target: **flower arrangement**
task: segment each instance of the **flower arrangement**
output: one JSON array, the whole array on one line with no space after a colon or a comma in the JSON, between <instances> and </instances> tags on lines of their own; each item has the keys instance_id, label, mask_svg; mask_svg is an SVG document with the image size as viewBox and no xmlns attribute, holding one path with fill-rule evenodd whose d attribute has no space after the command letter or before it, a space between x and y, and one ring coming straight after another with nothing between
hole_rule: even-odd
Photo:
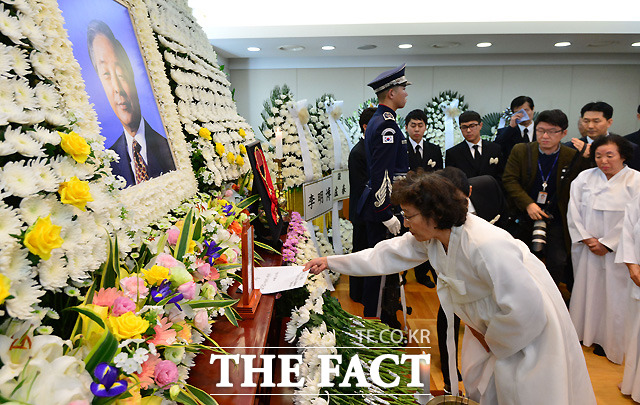
<instances>
[{"instance_id":1,"label":"flower arrangement","mask_svg":"<svg viewBox=\"0 0 640 405\"><path fill-rule=\"evenodd\" d=\"M482 115L482 120L483 126L481 130L481 135L482 139L490 141L494 141L501 119L501 113L495 112L493 113L489 113L483 116Z\"/></svg>"},{"instance_id":2,"label":"flower arrangement","mask_svg":"<svg viewBox=\"0 0 640 405\"><path fill-rule=\"evenodd\" d=\"M264 101L264 109L261 115L263 119L260 129L263 135L269 144L269 148L266 152L269 169L275 174L276 168L274 160L276 140L275 132L277 126L282 132L283 156L282 173L284 180L284 188L289 189L301 186L304 182L319 179L322 173L319 153L317 143L310 133L308 125L310 118L309 112L304 104L304 102L296 103L288 86L286 84L281 87L277 86L272 90L269 100Z\"/></svg>"},{"instance_id":3,"label":"flower arrangement","mask_svg":"<svg viewBox=\"0 0 640 405\"><path fill-rule=\"evenodd\" d=\"M338 158L335 151L334 140L337 139L340 141L340 163L338 169L342 169L347 167L347 163L349 151L349 144L339 122L342 115L342 109L336 105L336 101L334 96L330 94L326 94L316 100L309 110L310 116L309 129L316 140L318 144L320 155L322 172L325 176L336 168L335 158Z\"/></svg>"},{"instance_id":4,"label":"flower arrangement","mask_svg":"<svg viewBox=\"0 0 640 405\"><path fill-rule=\"evenodd\" d=\"M234 181L251 170L244 145L255 139L252 129L244 119L238 115L236 106L233 100L229 82L218 63L217 58L202 29L195 20L192 11L185 2L158 0L145 0L154 34L164 61L164 68L173 92L173 98L178 108L181 124L186 137L192 166L201 192L218 190L224 182Z\"/></svg>"},{"instance_id":5,"label":"flower arrangement","mask_svg":"<svg viewBox=\"0 0 640 405\"><path fill-rule=\"evenodd\" d=\"M371 98L358 105L356 109L352 114L352 115L345 118L345 123L349 133L348 136L352 137L351 138L351 145L354 145L365 135L361 133L359 122L360 116L366 108L374 107L377 108L378 104L377 98ZM405 127L404 117L397 115L396 118L398 125L401 129Z\"/></svg>"},{"instance_id":6,"label":"flower arrangement","mask_svg":"<svg viewBox=\"0 0 640 405\"><path fill-rule=\"evenodd\" d=\"M353 225L349 220L342 218L339 219L340 225L340 231L341 243L343 250L343 254L350 254L353 250ZM333 242L333 229L329 229L328 233L328 237L331 242Z\"/></svg>"},{"instance_id":7,"label":"flower arrangement","mask_svg":"<svg viewBox=\"0 0 640 405\"><path fill-rule=\"evenodd\" d=\"M458 94L458 92L448 90L440 93L429 102L424 109L428 118L427 123L427 129L425 133L425 138L441 148L444 154L445 144L445 119L451 116L454 120L453 133L453 144L456 144L463 139L462 134L455 118L468 109L468 105L464 101L464 96Z\"/></svg>"}]
</instances>

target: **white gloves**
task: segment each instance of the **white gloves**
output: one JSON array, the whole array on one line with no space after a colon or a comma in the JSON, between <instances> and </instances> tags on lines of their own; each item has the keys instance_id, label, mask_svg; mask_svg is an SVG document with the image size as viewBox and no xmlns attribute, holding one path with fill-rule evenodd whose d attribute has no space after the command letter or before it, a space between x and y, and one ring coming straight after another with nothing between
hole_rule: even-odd
<instances>
[{"instance_id":1,"label":"white gloves","mask_svg":"<svg viewBox=\"0 0 640 405\"><path fill-rule=\"evenodd\" d=\"M392 235L398 235L401 229L401 224L398 218L394 215L388 220L382 222Z\"/></svg>"}]
</instances>

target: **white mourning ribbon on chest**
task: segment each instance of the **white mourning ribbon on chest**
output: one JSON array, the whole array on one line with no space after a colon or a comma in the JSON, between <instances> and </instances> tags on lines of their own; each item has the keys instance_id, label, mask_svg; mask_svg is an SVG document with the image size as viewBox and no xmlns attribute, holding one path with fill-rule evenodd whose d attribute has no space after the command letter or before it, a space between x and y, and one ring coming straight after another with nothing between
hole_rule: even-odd
<instances>
[{"instance_id":1,"label":"white mourning ribbon on chest","mask_svg":"<svg viewBox=\"0 0 640 405\"><path fill-rule=\"evenodd\" d=\"M450 102L444 102L439 105L440 109L443 111L445 118L444 123L445 127L444 131L445 135L445 150L446 150L454 146L454 119L457 124L460 111L458 107L459 103L459 99L455 99Z\"/></svg>"},{"instance_id":2,"label":"white mourning ribbon on chest","mask_svg":"<svg viewBox=\"0 0 640 405\"><path fill-rule=\"evenodd\" d=\"M310 155L310 151L306 136L306 134L309 130L307 124L309 115L307 109L307 100L302 100L291 104L288 109L295 123L299 138L301 152L305 177L305 181L309 182L315 178L313 168L312 159Z\"/></svg>"}]
</instances>

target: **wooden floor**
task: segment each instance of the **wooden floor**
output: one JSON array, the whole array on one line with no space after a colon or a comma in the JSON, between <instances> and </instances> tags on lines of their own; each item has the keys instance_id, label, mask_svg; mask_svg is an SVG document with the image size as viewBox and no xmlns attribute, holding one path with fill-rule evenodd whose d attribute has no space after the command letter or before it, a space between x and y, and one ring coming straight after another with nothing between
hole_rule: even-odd
<instances>
[{"instance_id":1,"label":"wooden floor","mask_svg":"<svg viewBox=\"0 0 640 405\"><path fill-rule=\"evenodd\" d=\"M416 282L413 271L409 271L407 275L407 284L405 288L407 303L413 310L412 314L408 316L407 322L411 330L422 329L428 329L430 333L430 349L423 349L431 355L431 391L441 391L443 387L443 381L441 372L436 331L436 320L439 303L435 288L431 289ZM622 380L623 366L614 364L609 361L604 357L593 355L593 348L583 347L586 361L598 404L606 405L631 404L636 404L630 397L621 395L618 385ZM362 316L363 306L351 300L348 293L348 276L343 275L333 294L338 299L345 310L353 314ZM415 347L407 350L412 352L419 351ZM398 311L398 319L402 322L402 316ZM464 337L460 335L460 346ZM415 342L409 346L418 346ZM460 328L462 334L464 328ZM464 388L461 382L460 387Z\"/></svg>"}]
</instances>

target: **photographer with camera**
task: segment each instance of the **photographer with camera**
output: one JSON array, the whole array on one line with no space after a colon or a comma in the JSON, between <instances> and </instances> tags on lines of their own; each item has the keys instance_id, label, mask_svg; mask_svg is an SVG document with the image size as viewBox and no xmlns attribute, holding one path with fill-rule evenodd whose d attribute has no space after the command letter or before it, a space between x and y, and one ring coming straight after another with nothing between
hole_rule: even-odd
<instances>
[{"instance_id":1,"label":"photographer with camera","mask_svg":"<svg viewBox=\"0 0 640 405\"><path fill-rule=\"evenodd\" d=\"M542 111L535 122L536 141L515 145L508 159L503 176L503 185L510 201L519 213L519 227L518 238L526 243L534 254L543 261L556 284L564 283L570 292L573 280L569 254L570 244L567 223L567 209L569 197L569 184L589 163L575 150L560 144L561 139L567 134L568 118L560 109Z\"/></svg>"}]
</instances>

